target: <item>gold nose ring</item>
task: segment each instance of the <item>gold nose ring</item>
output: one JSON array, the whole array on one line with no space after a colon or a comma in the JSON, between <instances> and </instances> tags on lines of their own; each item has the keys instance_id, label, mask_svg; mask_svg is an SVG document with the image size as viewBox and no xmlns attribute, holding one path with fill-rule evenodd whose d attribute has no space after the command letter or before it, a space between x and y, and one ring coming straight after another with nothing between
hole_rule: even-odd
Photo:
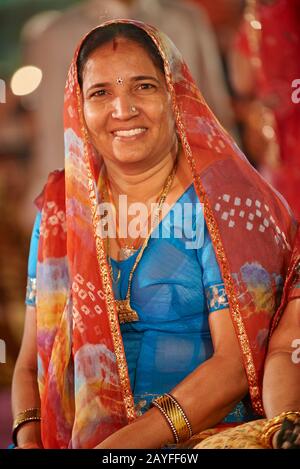
<instances>
[{"instance_id":1,"label":"gold nose ring","mask_svg":"<svg viewBox=\"0 0 300 469\"><path fill-rule=\"evenodd\" d=\"M132 113L136 113L137 112L137 108L135 106L131 106L130 110L131 110Z\"/></svg>"}]
</instances>

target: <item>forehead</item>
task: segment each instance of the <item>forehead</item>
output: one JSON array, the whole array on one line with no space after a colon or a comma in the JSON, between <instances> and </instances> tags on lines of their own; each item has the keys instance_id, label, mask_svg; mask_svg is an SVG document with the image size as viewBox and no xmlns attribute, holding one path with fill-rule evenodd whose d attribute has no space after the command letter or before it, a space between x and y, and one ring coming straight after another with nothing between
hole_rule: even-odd
<instances>
[{"instance_id":1,"label":"forehead","mask_svg":"<svg viewBox=\"0 0 300 469\"><path fill-rule=\"evenodd\" d=\"M150 74L157 78L164 79L163 75L154 64L147 50L134 41L124 38L116 38L116 39L101 46L94 50L89 56L84 68L83 75L83 81L88 80L97 74L97 78L113 77L116 73L126 77L126 74L148 75Z\"/></svg>"}]
</instances>

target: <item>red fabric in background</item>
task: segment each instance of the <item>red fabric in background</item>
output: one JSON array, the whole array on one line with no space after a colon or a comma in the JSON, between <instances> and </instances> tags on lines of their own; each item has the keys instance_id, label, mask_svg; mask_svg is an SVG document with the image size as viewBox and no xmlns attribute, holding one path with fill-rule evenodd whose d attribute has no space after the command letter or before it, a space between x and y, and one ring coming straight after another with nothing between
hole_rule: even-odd
<instances>
[{"instance_id":1,"label":"red fabric in background","mask_svg":"<svg viewBox=\"0 0 300 469\"><path fill-rule=\"evenodd\" d=\"M280 148L281 166L272 175L272 182L275 186L284 196L292 208L297 218L300 219L300 149L298 140L300 132L300 103L292 102L292 94L294 90L292 84L295 79L300 79L300 0L278 0L272 4L260 5L256 9L257 18L261 23L262 28L259 49L259 55L261 62L261 67L254 69L256 82L254 94L266 104L270 103L276 120L277 138ZM248 24L244 23L241 28L235 45L241 53L251 58L253 52L251 48L251 32Z\"/></svg>"}]
</instances>

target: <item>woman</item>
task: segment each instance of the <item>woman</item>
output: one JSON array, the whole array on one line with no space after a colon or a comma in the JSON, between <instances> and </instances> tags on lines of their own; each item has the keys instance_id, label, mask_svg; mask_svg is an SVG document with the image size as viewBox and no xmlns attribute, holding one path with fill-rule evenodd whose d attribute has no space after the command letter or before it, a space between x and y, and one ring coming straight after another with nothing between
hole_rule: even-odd
<instances>
[{"instance_id":1,"label":"woman","mask_svg":"<svg viewBox=\"0 0 300 469\"><path fill-rule=\"evenodd\" d=\"M42 446L47 448L155 448L189 439L191 435L212 427L217 431L228 425L236 425L263 413L261 394L262 372L271 320L278 305L297 227L285 203L253 170L206 106L178 52L168 38L151 27L131 21L119 20L101 25L85 38L76 53L70 71L65 94L66 171L53 173L37 202L41 215L37 217L30 257L33 265L31 287L37 277L37 296L30 287L24 337L13 383L14 431L16 443L22 447ZM131 202L145 203L147 209L153 201L158 203L153 230L147 233L147 214L140 227L147 235L136 237ZM112 201L117 213L125 216L126 237L120 235L124 217L120 219L115 238L107 212ZM190 232L182 231L182 213L169 207L184 208L191 203L195 210L183 213ZM124 213L120 196L126 196L130 209ZM38 354L38 388L36 382L36 346ZM34 255L37 245L38 238L38 262ZM162 218L164 202L168 205Z\"/></svg>"}]
</instances>

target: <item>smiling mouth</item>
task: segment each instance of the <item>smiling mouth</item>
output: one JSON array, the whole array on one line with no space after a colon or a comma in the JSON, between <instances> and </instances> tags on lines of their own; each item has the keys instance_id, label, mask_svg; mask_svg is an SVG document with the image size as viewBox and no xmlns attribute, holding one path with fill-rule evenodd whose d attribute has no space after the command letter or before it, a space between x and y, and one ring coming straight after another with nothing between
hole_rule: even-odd
<instances>
[{"instance_id":1,"label":"smiling mouth","mask_svg":"<svg viewBox=\"0 0 300 469\"><path fill-rule=\"evenodd\" d=\"M148 129L144 128L133 128L135 129L125 130L118 130L113 132L113 135L116 137L121 137L125 138L132 137L139 135L143 133Z\"/></svg>"}]
</instances>

